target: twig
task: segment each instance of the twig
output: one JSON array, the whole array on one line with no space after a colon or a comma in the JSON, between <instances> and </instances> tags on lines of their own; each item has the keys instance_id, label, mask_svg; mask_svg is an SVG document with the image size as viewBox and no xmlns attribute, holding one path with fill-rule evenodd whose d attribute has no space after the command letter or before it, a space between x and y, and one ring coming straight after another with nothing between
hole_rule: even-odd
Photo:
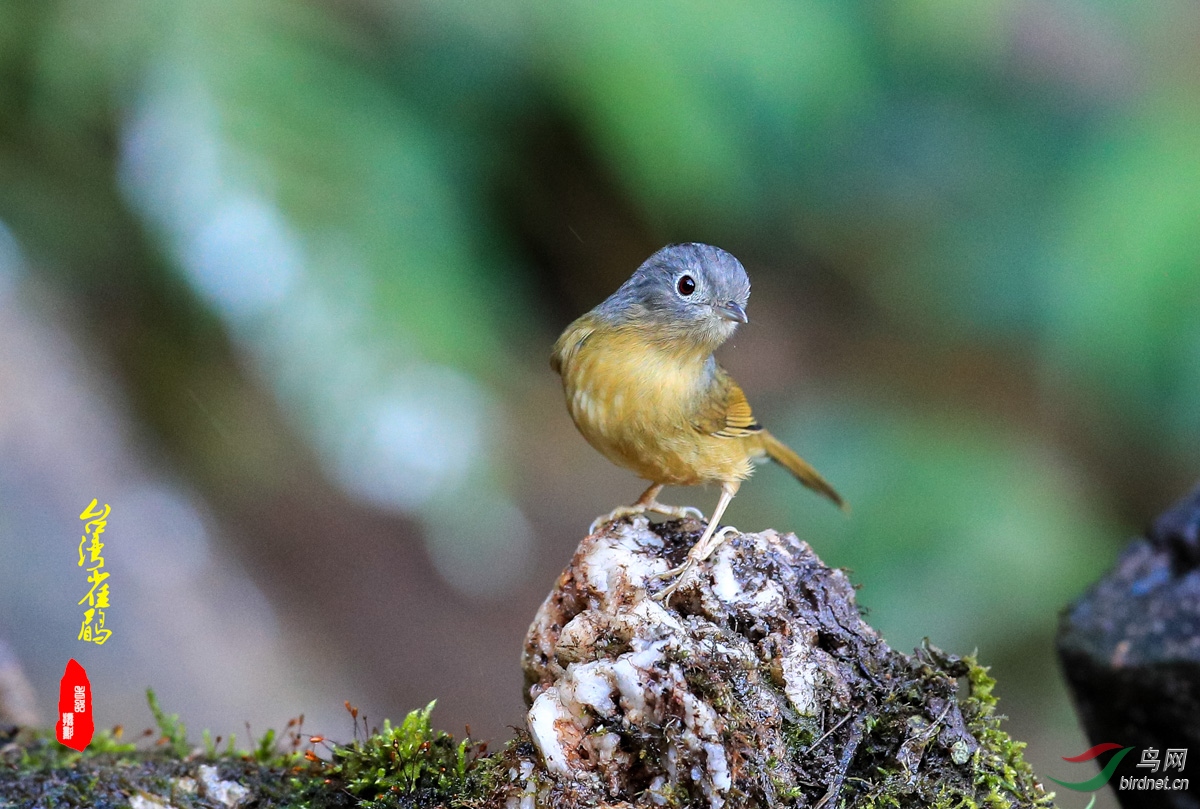
<instances>
[{"instance_id":1,"label":"twig","mask_svg":"<svg viewBox=\"0 0 1200 809\"><path fill-rule=\"evenodd\" d=\"M851 718L855 714L847 713L837 724L828 730L805 750L805 754L812 751L828 737L836 731Z\"/></svg>"},{"instance_id":2,"label":"twig","mask_svg":"<svg viewBox=\"0 0 1200 809\"><path fill-rule=\"evenodd\" d=\"M853 725L847 743L839 759L839 772L823 798L815 805L814 809L822 809L832 799L839 795L844 784L848 770L858 746L862 740L863 730L863 725L860 714L858 719Z\"/></svg>"}]
</instances>

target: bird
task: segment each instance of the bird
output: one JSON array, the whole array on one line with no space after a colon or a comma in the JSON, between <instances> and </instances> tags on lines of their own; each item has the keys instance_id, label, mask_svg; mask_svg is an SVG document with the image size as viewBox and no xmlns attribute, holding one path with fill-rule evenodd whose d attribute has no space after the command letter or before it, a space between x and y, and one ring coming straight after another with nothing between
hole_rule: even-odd
<instances>
[{"instance_id":1,"label":"bird","mask_svg":"<svg viewBox=\"0 0 1200 809\"><path fill-rule=\"evenodd\" d=\"M716 532L720 519L755 463L769 459L783 466L805 486L845 509L845 501L813 467L759 424L742 389L716 360L713 352L733 335L739 325L748 323L749 278L742 264L726 250L702 243L670 244L650 256L614 294L569 325L554 344L550 365L561 377L569 413L582 436L607 459L651 482L634 504L617 508L592 526L650 512L676 518L703 515L693 508L664 505L657 499L665 485L720 484L720 495L711 519L682 565L659 576L677 579L655 597L668 598L689 567L706 559L729 531Z\"/></svg>"}]
</instances>

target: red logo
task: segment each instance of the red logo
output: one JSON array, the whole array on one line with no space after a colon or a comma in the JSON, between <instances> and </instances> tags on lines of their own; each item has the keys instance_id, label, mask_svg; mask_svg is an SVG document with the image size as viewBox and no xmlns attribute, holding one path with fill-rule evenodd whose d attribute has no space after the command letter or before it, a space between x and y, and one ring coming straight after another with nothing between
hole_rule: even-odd
<instances>
[{"instance_id":1,"label":"red logo","mask_svg":"<svg viewBox=\"0 0 1200 809\"><path fill-rule=\"evenodd\" d=\"M82 752L92 740L94 729L91 686L85 670L76 660L71 659L68 663L60 683L59 716L56 725L56 733L58 741L68 747Z\"/></svg>"}]
</instances>

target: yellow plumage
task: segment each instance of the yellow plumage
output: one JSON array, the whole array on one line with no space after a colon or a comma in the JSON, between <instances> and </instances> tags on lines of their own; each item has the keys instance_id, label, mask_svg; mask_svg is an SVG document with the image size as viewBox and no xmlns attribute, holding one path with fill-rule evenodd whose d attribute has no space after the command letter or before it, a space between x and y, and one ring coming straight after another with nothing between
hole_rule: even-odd
<instances>
[{"instance_id":1,"label":"yellow plumage","mask_svg":"<svg viewBox=\"0 0 1200 809\"><path fill-rule=\"evenodd\" d=\"M569 413L587 441L613 462L656 484L675 485L738 482L752 474L752 460L766 456L781 464L806 485L841 505L841 497L811 466L757 423L742 389L713 359L706 346L697 346L683 340L649 340L642 325L609 326L590 312L571 324L555 344L550 364L562 376Z\"/></svg>"}]
</instances>

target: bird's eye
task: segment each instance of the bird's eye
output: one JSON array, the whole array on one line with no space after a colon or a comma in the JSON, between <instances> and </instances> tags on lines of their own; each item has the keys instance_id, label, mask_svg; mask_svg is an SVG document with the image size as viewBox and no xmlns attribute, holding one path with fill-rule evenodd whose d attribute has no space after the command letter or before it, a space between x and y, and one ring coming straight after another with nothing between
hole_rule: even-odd
<instances>
[{"instance_id":1,"label":"bird's eye","mask_svg":"<svg viewBox=\"0 0 1200 809\"><path fill-rule=\"evenodd\" d=\"M684 296L690 296L695 290L696 284L693 278L689 275L682 275L677 282L677 289L680 294Z\"/></svg>"}]
</instances>

